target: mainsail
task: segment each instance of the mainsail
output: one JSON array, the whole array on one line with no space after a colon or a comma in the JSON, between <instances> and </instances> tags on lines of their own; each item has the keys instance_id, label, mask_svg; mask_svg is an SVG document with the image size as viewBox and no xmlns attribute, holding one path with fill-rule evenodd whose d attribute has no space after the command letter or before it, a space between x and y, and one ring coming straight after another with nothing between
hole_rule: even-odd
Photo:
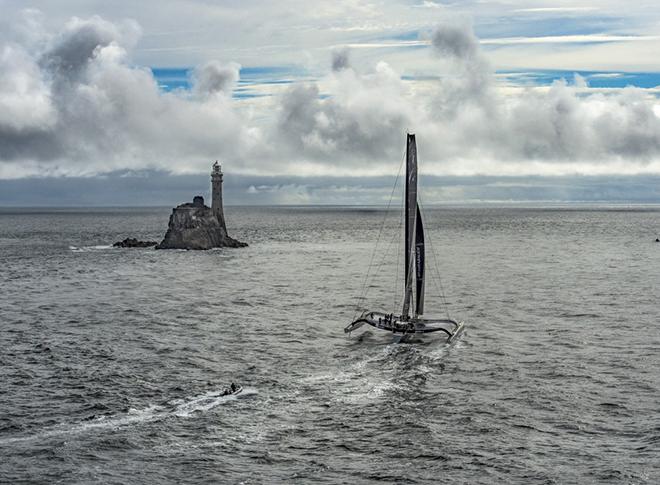
<instances>
[{"instance_id":1,"label":"mainsail","mask_svg":"<svg viewBox=\"0 0 660 485\"><path fill-rule=\"evenodd\" d=\"M423 314L424 303L425 275L425 259L424 236L424 232L420 209L417 206L416 217L416 224L415 253L416 262L415 266L416 272L416 291L415 295L416 299L416 308L415 315L418 316Z\"/></svg>"},{"instance_id":2,"label":"mainsail","mask_svg":"<svg viewBox=\"0 0 660 485\"><path fill-rule=\"evenodd\" d=\"M406 166L405 211L405 256L404 260L405 270L405 285L403 310L402 315L408 318L413 297L413 270L416 275L415 295L416 302L415 315L423 314L424 294L424 241L423 226L417 202L417 155L415 134L408 134L407 139Z\"/></svg>"}]
</instances>

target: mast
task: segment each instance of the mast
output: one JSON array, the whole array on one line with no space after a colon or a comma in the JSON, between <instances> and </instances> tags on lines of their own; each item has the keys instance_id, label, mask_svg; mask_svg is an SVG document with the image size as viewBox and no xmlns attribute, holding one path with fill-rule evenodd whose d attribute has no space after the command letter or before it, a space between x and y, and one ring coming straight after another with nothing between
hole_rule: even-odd
<instances>
[{"instance_id":1,"label":"mast","mask_svg":"<svg viewBox=\"0 0 660 485\"><path fill-rule=\"evenodd\" d=\"M414 268L412 254L415 243L415 226L417 210L417 156L415 134L407 134L406 169L405 204L405 253L404 257L405 273L405 280L404 299L402 315L405 318L409 317L409 313L411 302L413 296L412 275Z\"/></svg>"}]
</instances>

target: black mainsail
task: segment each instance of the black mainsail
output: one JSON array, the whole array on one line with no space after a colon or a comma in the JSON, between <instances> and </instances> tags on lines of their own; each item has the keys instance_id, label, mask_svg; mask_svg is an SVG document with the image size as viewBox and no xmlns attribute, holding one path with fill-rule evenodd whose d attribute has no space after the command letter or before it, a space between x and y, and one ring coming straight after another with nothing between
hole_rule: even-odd
<instances>
[{"instance_id":1,"label":"black mainsail","mask_svg":"<svg viewBox=\"0 0 660 485\"><path fill-rule=\"evenodd\" d=\"M424 309L425 272L425 259L424 236L424 230L420 210L417 206L416 217L415 255L416 265L415 263L416 277L416 291L415 295L416 299L416 307L415 316L423 315Z\"/></svg>"},{"instance_id":2,"label":"black mainsail","mask_svg":"<svg viewBox=\"0 0 660 485\"><path fill-rule=\"evenodd\" d=\"M413 334L426 334L436 332L442 332L447 335L447 342L451 341L463 332L463 323L450 318L424 318L425 288L425 239L423 222L417 196L418 186L417 152L415 134L407 134L406 157L405 209L404 218L405 222L404 235L405 242L404 257L405 272L403 308L400 316L388 312L364 310L360 316L345 327L344 332L349 333L358 329L365 325L390 332L398 342L408 338ZM411 316L411 307L414 311Z\"/></svg>"},{"instance_id":3,"label":"black mainsail","mask_svg":"<svg viewBox=\"0 0 660 485\"><path fill-rule=\"evenodd\" d=\"M405 269L405 283L403 311L402 315L409 316L411 303L415 300L415 316L423 314L424 300L424 269L425 265L424 232L420 209L417 200L417 154L415 134L408 134L407 139L406 174L405 203L405 255L404 259ZM414 294L413 291L413 270L415 275Z\"/></svg>"},{"instance_id":4,"label":"black mainsail","mask_svg":"<svg viewBox=\"0 0 660 485\"><path fill-rule=\"evenodd\" d=\"M417 208L417 154L415 134L407 134L406 167L405 206L405 255L404 259L405 271L405 284L403 310L402 315L408 318L411 302L413 295L412 276L414 268L412 259L416 233L415 227Z\"/></svg>"}]
</instances>

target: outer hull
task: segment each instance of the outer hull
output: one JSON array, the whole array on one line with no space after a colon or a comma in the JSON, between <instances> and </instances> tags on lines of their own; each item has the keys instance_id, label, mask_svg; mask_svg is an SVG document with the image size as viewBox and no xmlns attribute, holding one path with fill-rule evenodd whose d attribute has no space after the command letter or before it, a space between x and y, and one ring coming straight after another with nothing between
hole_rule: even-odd
<instances>
[{"instance_id":1,"label":"outer hull","mask_svg":"<svg viewBox=\"0 0 660 485\"><path fill-rule=\"evenodd\" d=\"M407 318L375 311L367 311L344 329L347 334L362 329L361 334L372 328L383 334L389 333L394 342L409 342L422 339L426 341L430 337L438 338L450 342L456 339L464 331L464 323L451 319Z\"/></svg>"}]
</instances>

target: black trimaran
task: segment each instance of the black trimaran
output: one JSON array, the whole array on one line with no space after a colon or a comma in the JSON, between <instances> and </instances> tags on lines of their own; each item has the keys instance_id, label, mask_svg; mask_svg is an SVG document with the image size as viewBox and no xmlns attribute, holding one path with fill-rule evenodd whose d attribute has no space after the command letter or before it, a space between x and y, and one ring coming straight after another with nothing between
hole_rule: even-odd
<instances>
[{"instance_id":1,"label":"black trimaran","mask_svg":"<svg viewBox=\"0 0 660 485\"><path fill-rule=\"evenodd\" d=\"M417 194L417 154L415 134L407 134L406 165L405 207L405 248L404 263L405 267L403 307L401 315L376 311L366 310L343 330L347 333L354 331L366 324L381 330L392 333L396 341L403 341L417 334L425 334L440 332L446 334L448 342L453 340L463 332L464 324L451 318L424 318L425 270L425 246L424 229ZM411 308L415 309L411 316Z\"/></svg>"}]
</instances>

